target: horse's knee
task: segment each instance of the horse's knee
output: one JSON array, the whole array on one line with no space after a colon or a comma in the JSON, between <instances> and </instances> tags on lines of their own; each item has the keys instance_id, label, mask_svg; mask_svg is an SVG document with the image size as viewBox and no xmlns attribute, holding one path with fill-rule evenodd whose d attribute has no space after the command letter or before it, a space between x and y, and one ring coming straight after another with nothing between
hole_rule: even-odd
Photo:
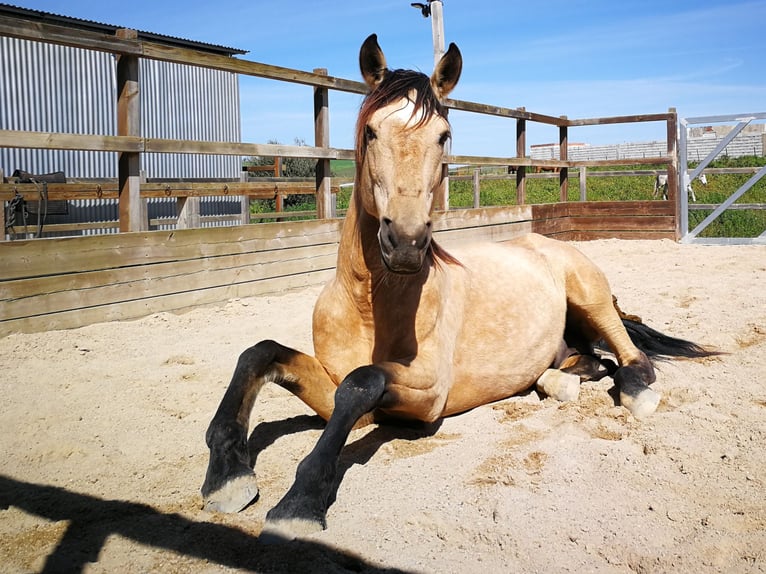
<instances>
[{"instance_id":1,"label":"horse's knee","mask_svg":"<svg viewBox=\"0 0 766 574\"><path fill-rule=\"evenodd\" d=\"M278 355L285 347L273 340L264 340L244 350L239 356L236 369L239 371L244 371L253 376L259 376L263 374L262 370L275 361Z\"/></svg>"},{"instance_id":2,"label":"horse's knee","mask_svg":"<svg viewBox=\"0 0 766 574\"><path fill-rule=\"evenodd\" d=\"M335 393L335 410L358 419L378 406L385 391L387 379L386 373L381 369L373 365L358 367L348 375L338 387Z\"/></svg>"}]
</instances>

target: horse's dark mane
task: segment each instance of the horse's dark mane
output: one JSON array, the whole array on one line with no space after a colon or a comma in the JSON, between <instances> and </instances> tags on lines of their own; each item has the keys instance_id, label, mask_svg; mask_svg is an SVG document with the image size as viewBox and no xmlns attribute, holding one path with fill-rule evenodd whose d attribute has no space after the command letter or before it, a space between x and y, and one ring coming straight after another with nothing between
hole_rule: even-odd
<instances>
[{"instance_id":1,"label":"horse's dark mane","mask_svg":"<svg viewBox=\"0 0 766 574\"><path fill-rule=\"evenodd\" d=\"M356 125L355 140L356 182L361 181L360 172L366 156L366 143L365 139L366 127L372 115L378 110L395 101L403 99L410 99L414 91L414 106L412 117L420 114L420 119L412 127L417 128L426 122L436 114L446 118L446 110L433 90L429 76L421 72L410 70L398 69L385 71L383 79L365 98L362 103ZM430 250L435 265L441 262L460 265L459 261L432 240ZM357 202L358 209L361 202Z\"/></svg>"},{"instance_id":2,"label":"horse's dark mane","mask_svg":"<svg viewBox=\"0 0 766 574\"><path fill-rule=\"evenodd\" d=\"M429 77L421 72L399 69L401 70L386 70L382 81L367 95L362 104L356 126L356 153L357 165L364 159L365 143L364 139L365 128L373 114L378 110L392 102L402 99L409 99L413 90L415 94L413 117L422 110L421 118L414 127L419 127L435 114L446 116L444 107L432 89Z\"/></svg>"}]
</instances>

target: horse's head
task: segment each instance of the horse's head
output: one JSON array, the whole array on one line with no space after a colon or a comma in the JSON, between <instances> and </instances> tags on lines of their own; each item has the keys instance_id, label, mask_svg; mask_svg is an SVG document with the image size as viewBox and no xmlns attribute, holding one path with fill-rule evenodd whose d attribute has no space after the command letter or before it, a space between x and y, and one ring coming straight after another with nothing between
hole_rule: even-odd
<instances>
[{"instance_id":1,"label":"horse's head","mask_svg":"<svg viewBox=\"0 0 766 574\"><path fill-rule=\"evenodd\" d=\"M357 126L356 144L357 177L355 189L362 209L379 221L378 237L383 262L390 271L405 274L419 272L431 244L431 212L435 190L442 182L442 167L445 145L452 135L442 102L457 84L462 69L462 58L456 46L452 43L430 77L418 72L403 70L388 70L384 55L373 33L362 45L359 56L362 75L371 91L362 105Z\"/></svg>"}]
</instances>

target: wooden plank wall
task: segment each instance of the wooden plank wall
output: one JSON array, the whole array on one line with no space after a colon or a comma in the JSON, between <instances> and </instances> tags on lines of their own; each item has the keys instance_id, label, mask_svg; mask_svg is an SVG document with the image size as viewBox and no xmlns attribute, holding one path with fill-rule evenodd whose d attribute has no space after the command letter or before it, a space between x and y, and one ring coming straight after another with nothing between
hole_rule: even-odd
<instances>
[{"instance_id":1,"label":"wooden plank wall","mask_svg":"<svg viewBox=\"0 0 766 574\"><path fill-rule=\"evenodd\" d=\"M0 337L15 332L35 332L76 327L98 322L137 318L149 314L223 302L236 297L252 296L326 282L333 275L342 220L323 220L226 227L6 242L0 243ZM583 240L599 238L674 238L675 222L670 201L643 202L586 202L454 210L434 216L435 238L447 247L478 240L506 241L524 233L536 232L566 240Z\"/></svg>"}]
</instances>

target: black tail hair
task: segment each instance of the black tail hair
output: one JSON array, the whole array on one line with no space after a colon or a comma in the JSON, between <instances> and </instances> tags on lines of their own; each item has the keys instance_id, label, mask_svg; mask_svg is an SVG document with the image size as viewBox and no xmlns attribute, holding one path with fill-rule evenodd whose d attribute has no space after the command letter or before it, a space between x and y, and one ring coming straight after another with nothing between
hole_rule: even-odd
<instances>
[{"instance_id":1,"label":"black tail hair","mask_svg":"<svg viewBox=\"0 0 766 574\"><path fill-rule=\"evenodd\" d=\"M719 355L723 353L705 347L689 341L669 336L662 333L642 323L623 318L622 321L632 342L652 360L665 360L673 358L700 358Z\"/></svg>"}]
</instances>

